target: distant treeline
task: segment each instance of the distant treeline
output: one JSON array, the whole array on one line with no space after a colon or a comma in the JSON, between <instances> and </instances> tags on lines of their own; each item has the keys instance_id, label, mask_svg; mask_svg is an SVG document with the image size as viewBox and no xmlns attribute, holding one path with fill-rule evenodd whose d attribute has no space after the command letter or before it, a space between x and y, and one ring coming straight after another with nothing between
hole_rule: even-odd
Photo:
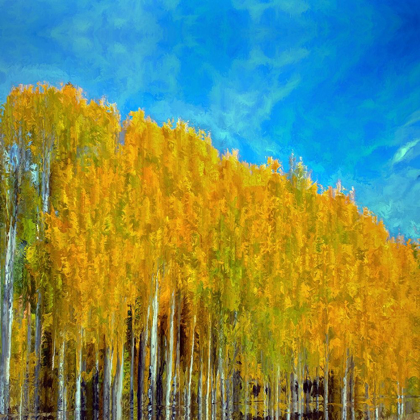
<instances>
[{"instance_id":1,"label":"distant treeline","mask_svg":"<svg viewBox=\"0 0 420 420\"><path fill-rule=\"evenodd\" d=\"M1 310L0 414L33 419L50 412L50 418L99 419L181 418L200 419L303 418L352 420L397 417L420 411L419 388L420 271L419 244L390 236L384 227L368 210L358 211L352 190L347 195L340 186L324 190L312 181L303 163L292 158L287 172L274 158L259 166L238 161L237 153L218 154L206 133L192 129L182 122L157 125L140 111L132 112L124 122L113 105L86 101L81 91L69 84L58 89L44 85L20 87L11 91L0 113L0 238Z\"/></svg>"}]
</instances>

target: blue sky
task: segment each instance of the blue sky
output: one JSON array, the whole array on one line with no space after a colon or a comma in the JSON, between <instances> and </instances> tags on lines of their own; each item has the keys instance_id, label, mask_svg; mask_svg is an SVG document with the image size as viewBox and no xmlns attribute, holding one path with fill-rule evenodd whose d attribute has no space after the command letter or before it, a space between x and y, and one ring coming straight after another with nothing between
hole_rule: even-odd
<instances>
[{"instance_id":1,"label":"blue sky","mask_svg":"<svg viewBox=\"0 0 420 420\"><path fill-rule=\"evenodd\" d=\"M278 157L287 166L288 157L292 151L312 170L312 177L324 185L335 185L339 179L348 190L354 185L358 205L368 207L382 219L392 234L402 233L408 237L420 238L420 4L417 0L354 0L350 1L318 0L232 0L214 1L104 0L100 2L84 0L0 0L0 100L4 101L12 86L47 81L55 85L68 81L83 88L89 98L97 99L103 96L116 104L124 117L130 110L141 108L159 124L166 120L182 118L194 126L211 132L214 145L220 150L238 148L241 159L262 164L268 156Z\"/></svg>"}]
</instances>

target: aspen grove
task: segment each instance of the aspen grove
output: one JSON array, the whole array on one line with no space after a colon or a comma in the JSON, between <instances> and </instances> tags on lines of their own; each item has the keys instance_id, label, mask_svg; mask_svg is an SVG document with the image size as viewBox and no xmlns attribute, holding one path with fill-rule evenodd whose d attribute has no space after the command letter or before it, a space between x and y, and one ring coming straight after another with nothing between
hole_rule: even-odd
<instances>
[{"instance_id":1,"label":"aspen grove","mask_svg":"<svg viewBox=\"0 0 420 420\"><path fill-rule=\"evenodd\" d=\"M1 314L0 413L5 418L31 418L84 419L308 419L343 420L391 418L402 419L420 411L419 335L420 323L420 269L419 244L400 237L391 238L384 226L370 211L356 207L353 191L347 192L339 185L325 189L313 182L303 162L292 157L287 171L272 157L262 166L239 161L237 151L221 155L212 145L209 135L182 122L157 125L139 109L122 121L114 104L86 100L81 90L68 84L59 88L42 85L13 88L0 112L0 244Z\"/></svg>"}]
</instances>

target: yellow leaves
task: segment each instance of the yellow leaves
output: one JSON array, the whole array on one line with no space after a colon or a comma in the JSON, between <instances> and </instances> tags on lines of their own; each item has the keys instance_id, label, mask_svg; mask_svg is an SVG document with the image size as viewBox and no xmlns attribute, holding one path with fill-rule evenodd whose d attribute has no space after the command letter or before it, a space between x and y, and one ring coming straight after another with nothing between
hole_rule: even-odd
<instances>
[{"instance_id":1,"label":"yellow leaves","mask_svg":"<svg viewBox=\"0 0 420 420\"><path fill-rule=\"evenodd\" d=\"M53 138L55 142L51 158L51 212L46 217L46 242L27 247L25 251L30 275L44 277L55 294L53 312L62 322L68 321L63 307L76 316L68 335L79 336L78 322L83 322L92 334L105 331L111 336L123 335L128 302L147 308L152 291L151 279L162 262L171 267L160 280L160 322L166 322L173 290L183 292L187 303L198 304L199 319L218 318L220 313L239 313L234 324L226 326L224 333L244 344L252 375L261 375L260 353L272 363L276 357L272 349L315 348L309 360L323 360L326 326L331 332L331 367L345 354L347 342L355 356L373 361L386 356L390 366L394 366L397 357L406 357L414 340L402 340L412 329L407 314L416 312L414 294L418 292L418 264L413 251L400 240L387 242L387 233L367 209L361 214L340 187L318 195L318 186L311 181L302 162L297 163L293 174L283 175L280 161L271 158L262 166L238 162L238 151L228 152L221 159L207 134L193 130L186 123L166 124L161 128L144 115L143 111L132 112L121 128L116 106L85 101L81 91L69 85L59 89L42 86L16 89L11 95L4 114L12 123L2 123L10 145L17 134L8 125L32 127L35 137L31 149L38 166L43 162L42 138ZM122 129L124 141L116 148L117 139ZM37 198L39 193L31 186L30 194ZM45 325L52 328L51 315ZM29 195L27 187L21 194Z\"/></svg>"}]
</instances>

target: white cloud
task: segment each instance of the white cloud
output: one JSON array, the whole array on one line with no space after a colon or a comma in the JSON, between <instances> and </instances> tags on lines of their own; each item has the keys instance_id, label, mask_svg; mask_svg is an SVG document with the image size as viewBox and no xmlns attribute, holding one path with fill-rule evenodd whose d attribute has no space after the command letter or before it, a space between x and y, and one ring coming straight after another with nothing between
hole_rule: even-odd
<instances>
[{"instance_id":1,"label":"white cloud","mask_svg":"<svg viewBox=\"0 0 420 420\"><path fill-rule=\"evenodd\" d=\"M392 164L394 164L398 163L402 161L408 157L409 152L411 152L420 141L420 139L415 139L415 140L408 142L404 145L399 148L395 154L392 160ZM416 153L420 155L420 150Z\"/></svg>"}]
</instances>

